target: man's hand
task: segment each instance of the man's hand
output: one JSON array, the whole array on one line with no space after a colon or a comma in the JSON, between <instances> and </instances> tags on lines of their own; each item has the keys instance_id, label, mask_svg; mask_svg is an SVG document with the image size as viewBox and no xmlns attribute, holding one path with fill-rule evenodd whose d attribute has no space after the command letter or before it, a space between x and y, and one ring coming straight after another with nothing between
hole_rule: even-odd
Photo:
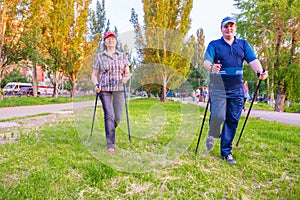
<instances>
[{"instance_id":1,"label":"man's hand","mask_svg":"<svg viewBox=\"0 0 300 200\"><path fill-rule=\"evenodd\" d=\"M259 79L264 80L267 78L268 78L268 71L263 71L261 74L260 72Z\"/></svg>"},{"instance_id":2,"label":"man's hand","mask_svg":"<svg viewBox=\"0 0 300 200\"><path fill-rule=\"evenodd\" d=\"M215 63L216 64L212 64L211 67L210 71L215 74L218 73L219 73L220 70L222 66L221 64Z\"/></svg>"}]
</instances>

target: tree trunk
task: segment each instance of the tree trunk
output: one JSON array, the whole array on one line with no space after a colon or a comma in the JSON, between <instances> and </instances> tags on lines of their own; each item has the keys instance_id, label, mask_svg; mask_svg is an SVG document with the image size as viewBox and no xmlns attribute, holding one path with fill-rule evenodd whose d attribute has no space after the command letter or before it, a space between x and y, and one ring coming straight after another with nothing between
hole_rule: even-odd
<instances>
[{"instance_id":1,"label":"tree trunk","mask_svg":"<svg viewBox=\"0 0 300 200\"><path fill-rule=\"evenodd\" d=\"M58 84L59 76L59 72L55 72L55 74L53 84L54 88L52 96L54 98L58 98Z\"/></svg>"},{"instance_id":2,"label":"tree trunk","mask_svg":"<svg viewBox=\"0 0 300 200\"><path fill-rule=\"evenodd\" d=\"M162 86L162 88L160 100L162 102L166 102L167 101L166 94L167 90L166 92L166 83L164 82Z\"/></svg>"},{"instance_id":3,"label":"tree trunk","mask_svg":"<svg viewBox=\"0 0 300 200\"><path fill-rule=\"evenodd\" d=\"M162 102L166 102L167 100L167 80L166 82L165 78L163 78L161 89L160 101Z\"/></svg>"},{"instance_id":4,"label":"tree trunk","mask_svg":"<svg viewBox=\"0 0 300 200\"><path fill-rule=\"evenodd\" d=\"M75 97L76 87L76 81L74 80L70 81L72 82L72 90L70 92L70 98L74 98Z\"/></svg>"},{"instance_id":5,"label":"tree trunk","mask_svg":"<svg viewBox=\"0 0 300 200\"><path fill-rule=\"evenodd\" d=\"M36 97L38 93L38 89L37 76L36 68L36 64L37 63L33 62L32 69L32 78L33 92L33 96L34 96Z\"/></svg>"},{"instance_id":6,"label":"tree trunk","mask_svg":"<svg viewBox=\"0 0 300 200\"><path fill-rule=\"evenodd\" d=\"M284 86L282 82L283 81L279 81L278 86L278 91L276 103L275 110L277 112L283 112L284 110L284 104L286 96L286 91L284 90Z\"/></svg>"},{"instance_id":7,"label":"tree trunk","mask_svg":"<svg viewBox=\"0 0 300 200\"><path fill-rule=\"evenodd\" d=\"M151 96L151 89L147 90L147 97L150 98Z\"/></svg>"},{"instance_id":8,"label":"tree trunk","mask_svg":"<svg viewBox=\"0 0 300 200\"><path fill-rule=\"evenodd\" d=\"M3 2L2 0L2 7L1 11L2 11L1 19L0 34L0 46L1 58L2 56L0 63L0 85L2 81L2 79L3 67L6 59L4 59L5 55L2 55L3 49L4 49L4 45L6 40L5 41L6 26L7 22L6 22L8 17L6 16L7 6L6 2L5 1Z\"/></svg>"},{"instance_id":9,"label":"tree trunk","mask_svg":"<svg viewBox=\"0 0 300 200\"><path fill-rule=\"evenodd\" d=\"M277 97L275 111L278 112L284 112L284 104L286 96L283 94L278 94Z\"/></svg>"},{"instance_id":10,"label":"tree trunk","mask_svg":"<svg viewBox=\"0 0 300 200\"><path fill-rule=\"evenodd\" d=\"M274 93L272 90L271 93L269 97L268 105L272 107L276 106L274 104L275 100Z\"/></svg>"}]
</instances>

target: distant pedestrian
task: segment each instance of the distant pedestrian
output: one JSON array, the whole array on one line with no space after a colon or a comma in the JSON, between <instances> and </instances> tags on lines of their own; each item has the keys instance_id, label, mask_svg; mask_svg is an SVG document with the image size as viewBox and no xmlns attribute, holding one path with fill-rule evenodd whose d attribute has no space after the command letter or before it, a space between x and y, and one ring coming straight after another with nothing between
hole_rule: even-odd
<instances>
[{"instance_id":1,"label":"distant pedestrian","mask_svg":"<svg viewBox=\"0 0 300 200\"><path fill-rule=\"evenodd\" d=\"M196 97L196 93L194 89L192 92L192 101L195 102Z\"/></svg>"},{"instance_id":2,"label":"distant pedestrian","mask_svg":"<svg viewBox=\"0 0 300 200\"><path fill-rule=\"evenodd\" d=\"M198 87L195 92L196 92L196 98L199 98L200 96L200 88Z\"/></svg>"},{"instance_id":3,"label":"distant pedestrian","mask_svg":"<svg viewBox=\"0 0 300 200\"><path fill-rule=\"evenodd\" d=\"M206 101L208 95L208 91L206 87L203 87L202 93L203 97L203 102L207 102Z\"/></svg>"},{"instance_id":4,"label":"distant pedestrian","mask_svg":"<svg viewBox=\"0 0 300 200\"><path fill-rule=\"evenodd\" d=\"M243 81L243 85L244 95L244 102L243 111L245 112L246 111L245 104L248 98L249 100L250 96L249 93L248 82L247 81Z\"/></svg>"},{"instance_id":5,"label":"distant pedestrian","mask_svg":"<svg viewBox=\"0 0 300 200\"><path fill-rule=\"evenodd\" d=\"M117 39L116 35L112 32L107 32L104 36L104 51L97 54L93 67L92 77L92 81L95 87L95 92L100 94L100 98L102 103L102 107L104 112L104 117L106 140L107 148L109 153L115 153L115 132L117 127L121 120L124 102L124 92L123 85L128 81L130 77L129 68L130 64L126 55L126 54L121 52L117 50Z\"/></svg>"}]
</instances>

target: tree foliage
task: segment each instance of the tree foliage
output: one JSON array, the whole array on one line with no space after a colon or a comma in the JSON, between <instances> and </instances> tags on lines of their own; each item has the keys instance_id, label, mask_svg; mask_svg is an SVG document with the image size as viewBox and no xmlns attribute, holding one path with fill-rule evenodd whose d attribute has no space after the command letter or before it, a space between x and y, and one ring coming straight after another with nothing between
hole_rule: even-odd
<instances>
[{"instance_id":1,"label":"tree foliage","mask_svg":"<svg viewBox=\"0 0 300 200\"><path fill-rule=\"evenodd\" d=\"M28 82L27 78L23 76L23 75L19 70L15 70L11 72L10 71L9 75L4 77L1 83L1 88L3 88L7 83L12 82L24 82L24 83Z\"/></svg>"},{"instance_id":2,"label":"tree foliage","mask_svg":"<svg viewBox=\"0 0 300 200\"><path fill-rule=\"evenodd\" d=\"M107 22L106 19L105 4L105 0L102 0L101 4L99 1L100 0L97 0L96 5L96 10L90 9L89 12L88 20L89 34L88 36L89 40L95 40L98 34L102 39L102 35L109 29L109 26L106 27L107 23L109 24L109 19Z\"/></svg>"},{"instance_id":3,"label":"tree foliage","mask_svg":"<svg viewBox=\"0 0 300 200\"><path fill-rule=\"evenodd\" d=\"M249 41L254 47L262 61L263 65L268 69L269 73L268 87L270 96L276 95L276 111L283 111L284 103L286 98L299 101L300 93L298 89L300 86L300 70L299 55L299 30L300 2L297 0L269 0L265 1L261 0L252 0L247 1L235 0L237 8L239 8L241 12L238 16L238 34Z\"/></svg>"},{"instance_id":4,"label":"tree foliage","mask_svg":"<svg viewBox=\"0 0 300 200\"><path fill-rule=\"evenodd\" d=\"M84 37L87 32L87 28L86 24L88 16L88 7L89 5L87 0L83 0L74 2L74 10L72 18L73 20L70 24L70 31L71 29L70 35L68 39L69 48L66 57L66 65L64 70L66 75L67 75L72 83L72 88L71 97L75 97L76 82L79 71L83 64L85 57L90 53L90 49L87 47L91 47L87 42L85 37Z\"/></svg>"},{"instance_id":5,"label":"tree foliage","mask_svg":"<svg viewBox=\"0 0 300 200\"><path fill-rule=\"evenodd\" d=\"M138 73L141 74L145 74L139 80L146 80L151 79L153 84L158 84L162 85L161 101L166 101L166 89L178 86L190 74L190 65L193 54L191 38L186 38L187 33L190 28L190 14L192 7L193 0L176 0L178 1L168 0L163 1L157 0L143 0L144 20L145 26L143 29L138 21L138 17L132 9L131 21L137 35L137 46L140 57L141 56L143 64L138 70L143 70L143 65L147 67L146 71L149 71L149 66L152 66L152 73Z\"/></svg>"},{"instance_id":6,"label":"tree foliage","mask_svg":"<svg viewBox=\"0 0 300 200\"><path fill-rule=\"evenodd\" d=\"M0 59L0 84L3 77L6 73L6 67L11 64L14 63L17 58L16 54L14 54L17 48L19 42L24 30L23 23L26 17L25 12L26 14L26 1L12 0L7 1L6 0L2 1L1 0L0 13L0 50L1 54Z\"/></svg>"},{"instance_id":7,"label":"tree foliage","mask_svg":"<svg viewBox=\"0 0 300 200\"><path fill-rule=\"evenodd\" d=\"M204 32L202 28L201 28L196 31L196 40L197 41L193 42L193 47L194 51L193 52L193 56L191 62L191 73L189 76L189 80L192 85L194 90L198 88L201 85L208 85L209 81L209 72L202 67L200 66L202 65L205 51L204 38Z\"/></svg>"}]
</instances>

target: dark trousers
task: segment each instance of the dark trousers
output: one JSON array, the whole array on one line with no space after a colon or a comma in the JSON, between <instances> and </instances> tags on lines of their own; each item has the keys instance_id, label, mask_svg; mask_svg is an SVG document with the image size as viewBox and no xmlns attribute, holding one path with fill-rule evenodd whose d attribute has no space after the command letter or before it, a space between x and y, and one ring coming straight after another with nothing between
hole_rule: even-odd
<instances>
[{"instance_id":1,"label":"dark trousers","mask_svg":"<svg viewBox=\"0 0 300 200\"><path fill-rule=\"evenodd\" d=\"M106 138L107 148L113 148L115 145L115 134L116 128L120 122L121 121L124 102L124 95L123 91L119 91L111 92L101 91L100 94L100 98L101 100L104 113L104 117L105 129Z\"/></svg>"},{"instance_id":2,"label":"dark trousers","mask_svg":"<svg viewBox=\"0 0 300 200\"><path fill-rule=\"evenodd\" d=\"M209 124L209 135L215 138L221 138L221 142L220 146L221 150L221 156L224 157L231 154L232 148L232 142L234 138L238 124L242 111L244 104L244 97L238 98L226 98L218 96L212 96L210 100L211 100L210 109L211 112ZM222 132L220 135L220 128L223 122Z\"/></svg>"}]
</instances>

